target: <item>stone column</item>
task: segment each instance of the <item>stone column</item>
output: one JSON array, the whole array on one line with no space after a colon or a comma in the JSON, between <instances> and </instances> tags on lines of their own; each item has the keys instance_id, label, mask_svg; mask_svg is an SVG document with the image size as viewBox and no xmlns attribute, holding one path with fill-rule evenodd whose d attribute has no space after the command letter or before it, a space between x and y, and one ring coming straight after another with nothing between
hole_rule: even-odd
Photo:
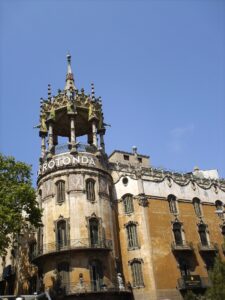
<instances>
[{"instance_id":1,"label":"stone column","mask_svg":"<svg viewBox=\"0 0 225 300\"><path fill-rule=\"evenodd\" d=\"M93 145L97 148L98 147L97 138L97 131L96 124L96 120L93 120L92 123L92 127L93 141Z\"/></svg>"},{"instance_id":2,"label":"stone column","mask_svg":"<svg viewBox=\"0 0 225 300\"><path fill-rule=\"evenodd\" d=\"M70 119L70 128L71 126L70 138L71 148L70 153L77 153L76 142L75 126L75 116L71 116Z\"/></svg>"},{"instance_id":3,"label":"stone column","mask_svg":"<svg viewBox=\"0 0 225 300\"><path fill-rule=\"evenodd\" d=\"M48 158L51 158L54 153L54 149L53 136L53 122L49 122L48 131L48 153L49 151L48 156Z\"/></svg>"},{"instance_id":4,"label":"stone column","mask_svg":"<svg viewBox=\"0 0 225 300\"><path fill-rule=\"evenodd\" d=\"M103 151L104 152L105 152L105 148L104 137L104 133L100 133L100 145Z\"/></svg>"},{"instance_id":5,"label":"stone column","mask_svg":"<svg viewBox=\"0 0 225 300\"><path fill-rule=\"evenodd\" d=\"M46 144L45 135L42 134L41 137L41 158L43 159L45 157L46 151Z\"/></svg>"}]
</instances>

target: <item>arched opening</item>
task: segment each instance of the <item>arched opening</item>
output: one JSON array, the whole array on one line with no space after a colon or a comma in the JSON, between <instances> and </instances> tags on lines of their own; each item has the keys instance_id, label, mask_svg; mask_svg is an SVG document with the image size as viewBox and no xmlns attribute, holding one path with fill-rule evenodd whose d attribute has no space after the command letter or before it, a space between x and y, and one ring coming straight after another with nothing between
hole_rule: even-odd
<instances>
[{"instance_id":1,"label":"arched opening","mask_svg":"<svg viewBox=\"0 0 225 300\"><path fill-rule=\"evenodd\" d=\"M170 213L175 214L179 213L178 212L177 205L177 201L175 196L171 194L172 195L169 195L167 199L168 199L169 205L169 207Z\"/></svg>"},{"instance_id":2,"label":"arched opening","mask_svg":"<svg viewBox=\"0 0 225 300\"><path fill-rule=\"evenodd\" d=\"M90 267L90 268L91 286L93 291L98 291L102 289L103 283L103 274L102 265L100 261L96 260L95 260L91 262Z\"/></svg>"},{"instance_id":3,"label":"arched opening","mask_svg":"<svg viewBox=\"0 0 225 300\"><path fill-rule=\"evenodd\" d=\"M100 245L99 232L99 220L96 218L91 218L89 221L90 238L90 241L91 247L98 247Z\"/></svg>"},{"instance_id":4,"label":"arched opening","mask_svg":"<svg viewBox=\"0 0 225 300\"><path fill-rule=\"evenodd\" d=\"M67 238L67 234L66 221L65 220L61 220L57 222L57 248L60 249L66 246L67 246L68 242Z\"/></svg>"}]
</instances>

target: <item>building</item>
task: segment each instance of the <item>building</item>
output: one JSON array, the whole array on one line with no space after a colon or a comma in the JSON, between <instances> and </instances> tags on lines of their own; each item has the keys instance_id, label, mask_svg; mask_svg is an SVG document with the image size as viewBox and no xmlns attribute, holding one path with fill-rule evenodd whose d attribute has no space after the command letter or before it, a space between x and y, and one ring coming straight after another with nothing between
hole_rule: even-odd
<instances>
[{"instance_id":1,"label":"building","mask_svg":"<svg viewBox=\"0 0 225 300\"><path fill-rule=\"evenodd\" d=\"M83 89L79 91L76 86L71 68L71 56L67 55L68 65L65 88L53 97L49 86L48 99L41 101L40 124L41 151L40 166L37 183L37 193L40 206L43 210L43 227L25 244L33 271L26 279L29 291L48 290L53 299L91 299L181 300L189 288L202 295L209 285L208 272L213 265L214 258L219 255L224 259L224 244L225 224L224 219L225 189L225 181L220 178L216 170L202 171L197 168L192 172L183 174L152 168L148 156L139 154L134 146L131 153L115 150L109 157L105 152L104 136L106 131L101 100L95 96L93 84L90 96ZM3 277L7 267L14 263L4 264L2 283L7 280ZM78 141L81 136L86 136L87 141L84 145ZM66 140L66 145L60 142L61 136Z\"/></svg>"}]
</instances>

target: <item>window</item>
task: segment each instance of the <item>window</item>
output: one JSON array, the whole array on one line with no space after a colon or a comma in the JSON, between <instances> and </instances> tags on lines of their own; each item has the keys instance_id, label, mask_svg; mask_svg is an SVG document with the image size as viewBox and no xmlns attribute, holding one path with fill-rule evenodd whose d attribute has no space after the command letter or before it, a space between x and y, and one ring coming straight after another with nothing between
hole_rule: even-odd
<instances>
[{"instance_id":1,"label":"window","mask_svg":"<svg viewBox=\"0 0 225 300\"><path fill-rule=\"evenodd\" d=\"M225 238L225 225L223 225L221 229L222 234Z\"/></svg>"},{"instance_id":2,"label":"window","mask_svg":"<svg viewBox=\"0 0 225 300\"><path fill-rule=\"evenodd\" d=\"M63 262L59 264L58 263L57 269L58 273L58 277L61 289L62 288L66 288L67 285L68 287L69 281L69 263L67 262Z\"/></svg>"},{"instance_id":3,"label":"window","mask_svg":"<svg viewBox=\"0 0 225 300\"><path fill-rule=\"evenodd\" d=\"M183 245L182 232L181 226L182 228L182 226L180 222L175 222L173 225L173 229L174 237L176 245Z\"/></svg>"},{"instance_id":4,"label":"window","mask_svg":"<svg viewBox=\"0 0 225 300\"><path fill-rule=\"evenodd\" d=\"M194 198L193 201L194 208L195 212L195 213L199 218L202 214L200 204L200 200L198 198Z\"/></svg>"},{"instance_id":5,"label":"window","mask_svg":"<svg viewBox=\"0 0 225 300\"><path fill-rule=\"evenodd\" d=\"M61 220L57 222L57 248L60 249L66 246L67 246L68 242L67 237L67 230L66 221L65 220Z\"/></svg>"},{"instance_id":6,"label":"window","mask_svg":"<svg viewBox=\"0 0 225 300\"><path fill-rule=\"evenodd\" d=\"M137 259L135 259L129 264L131 265L131 269L133 282L133 287L143 287L144 285L143 279L142 270L141 260Z\"/></svg>"},{"instance_id":7,"label":"window","mask_svg":"<svg viewBox=\"0 0 225 300\"><path fill-rule=\"evenodd\" d=\"M169 204L169 208L171 213L176 214L178 213L177 207L177 203L176 198L174 195L169 195L168 198Z\"/></svg>"},{"instance_id":8,"label":"window","mask_svg":"<svg viewBox=\"0 0 225 300\"><path fill-rule=\"evenodd\" d=\"M130 223L126 226L128 241L128 248L131 249L138 248L138 242L136 224L132 223Z\"/></svg>"},{"instance_id":9,"label":"window","mask_svg":"<svg viewBox=\"0 0 225 300\"><path fill-rule=\"evenodd\" d=\"M125 158L123 159L129 161L129 155L124 155L123 157Z\"/></svg>"},{"instance_id":10,"label":"window","mask_svg":"<svg viewBox=\"0 0 225 300\"><path fill-rule=\"evenodd\" d=\"M98 291L102 289L103 287L103 273L102 266L101 262L97 260L93 260L90 265L90 275L91 279L92 291Z\"/></svg>"},{"instance_id":11,"label":"window","mask_svg":"<svg viewBox=\"0 0 225 300\"><path fill-rule=\"evenodd\" d=\"M185 259L187 258L181 257L179 260L179 266L182 278L184 276L189 276L191 274L190 267L190 266L187 260Z\"/></svg>"},{"instance_id":12,"label":"window","mask_svg":"<svg viewBox=\"0 0 225 300\"><path fill-rule=\"evenodd\" d=\"M93 218L89 220L90 236L90 242L92 247L95 247L99 245L99 223L98 219L94 218Z\"/></svg>"},{"instance_id":13,"label":"window","mask_svg":"<svg viewBox=\"0 0 225 300\"><path fill-rule=\"evenodd\" d=\"M223 218L223 203L219 200L218 200L215 202L216 210L218 217Z\"/></svg>"},{"instance_id":14,"label":"window","mask_svg":"<svg viewBox=\"0 0 225 300\"><path fill-rule=\"evenodd\" d=\"M124 208L124 212L127 214L132 213L134 211L133 202L133 196L130 194L128 194L123 197Z\"/></svg>"},{"instance_id":15,"label":"window","mask_svg":"<svg viewBox=\"0 0 225 300\"><path fill-rule=\"evenodd\" d=\"M61 203L65 201L65 182L61 180L56 183L57 191L57 203Z\"/></svg>"},{"instance_id":16,"label":"window","mask_svg":"<svg viewBox=\"0 0 225 300\"><path fill-rule=\"evenodd\" d=\"M143 158L139 157L138 158L139 163L142 163L142 159Z\"/></svg>"},{"instance_id":17,"label":"window","mask_svg":"<svg viewBox=\"0 0 225 300\"><path fill-rule=\"evenodd\" d=\"M206 226L205 224L201 224L200 223L199 228L198 232L199 230L199 235L202 246L207 246L209 245L207 237Z\"/></svg>"},{"instance_id":18,"label":"window","mask_svg":"<svg viewBox=\"0 0 225 300\"><path fill-rule=\"evenodd\" d=\"M95 181L92 179L88 179L86 182L86 190L87 200L93 201L94 203L95 199Z\"/></svg>"}]
</instances>

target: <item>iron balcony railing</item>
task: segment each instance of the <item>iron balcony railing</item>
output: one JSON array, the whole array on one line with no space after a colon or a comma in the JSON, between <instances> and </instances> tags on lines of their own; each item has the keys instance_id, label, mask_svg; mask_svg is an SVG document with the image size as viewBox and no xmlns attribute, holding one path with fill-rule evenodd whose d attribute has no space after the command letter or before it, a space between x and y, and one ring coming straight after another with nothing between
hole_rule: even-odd
<instances>
[{"instance_id":1,"label":"iron balcony railing","mask_svg":"<svg viewBox=\"0 0 225 300\"><path fill-rule=\"evenodd\" d=\"M205 289L211 286L211 283L209 277L201 277L198 275L191 275L187 276L184 276L178 279L177 282L177 287L179 290L196 289L200 289L198 288Z\"/></svg>"},{"instance_id":2,"label":"iron balcony railing","mask_svg":"<svg viewBox=\"0 0 225 300\"><path fill-rule=\"evenodd\" d=\"M174 241L171 243L171 247L173 251L190 251L194 250L193 245L191 242L188 242L183 240L179 242L179 243L175 241Z\"/></svg>"},{"instance_id":3,"label":"iron balcony railing","mask_svg":"<svg viewBox=\"0 0 225 300\"><path fill-rule=\"evenodd\" d=\"M104 239L99 239L99 240L95 242L89 241L91 240L87 238L84 238L80 239L75 239L67 240L60 242L56 242L44 244L40 246L37 245L34 250L31 254L31 259L35 259L36 257L51 253L69 250L78 249L76 250L83 249L88 249L92 250L96 249L107 250L111 250L112 248L112 240Z\"/></svg>"},{"instance_id":4,"label":"iron balcony railing","mask_svg":"<svg viewBox=\"0 0 225 300\"><path fill-rule=\"evenodd\" d=\"M119 293L123 292L127 293L131 292L131 288L127 285L119 286L120 285L116 282L104 283L103 280L99 280L87 282L88 281L79 280L81 281L64 283L63 282L59 283L57 287L48 287L50 291L53 290L58 294L65 295L77 294L96 293L112 293L119 292Z\"/></svg>"},{"instance_id":5,"label":"iron balcony railing","mask_svg":"<svg viewBox=\"0 0 225 300\"><path fill-rule=\"evenodd\" d=\"M216 251L217 253L218 249L218 244L216 243L211 243L205 244L199 243L198 246L199 251L205 252L210 251Z\"/></svg>"}]
</instances>

